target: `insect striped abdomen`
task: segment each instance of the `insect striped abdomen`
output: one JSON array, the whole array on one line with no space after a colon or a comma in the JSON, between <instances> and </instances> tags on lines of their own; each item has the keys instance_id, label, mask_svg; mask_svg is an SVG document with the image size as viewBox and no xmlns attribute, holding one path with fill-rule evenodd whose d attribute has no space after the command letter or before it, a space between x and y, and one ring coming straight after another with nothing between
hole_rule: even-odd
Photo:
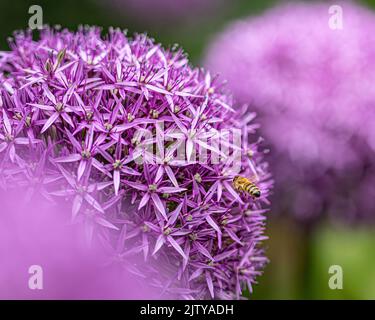
<instances>
[{"instance_id":1,"label":"insect striped abdomen","mask_svg":"<svg viewBox=\"0 0 375 320\"><path fill-rule=\"evenodd\" d=\"M259 190L258 186L248 179L240 176L236 176L233 180L233 185L236 190L240 192L244 192L256 198L260 197L261 193L260 188Z\"/></svg>"}]
</instances>

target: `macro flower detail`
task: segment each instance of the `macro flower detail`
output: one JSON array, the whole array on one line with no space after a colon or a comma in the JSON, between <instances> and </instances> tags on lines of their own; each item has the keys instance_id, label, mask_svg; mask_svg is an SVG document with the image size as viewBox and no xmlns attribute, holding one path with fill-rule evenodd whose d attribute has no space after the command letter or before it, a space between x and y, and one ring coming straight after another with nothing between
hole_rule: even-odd
<instances>
[{"instance_id":1,"label":"macro flower detail","mask_svg":"<svg viewBox=\"0 0 375 320\"><path fill-rule=\"evenodd\" d=\"M266 238L264 232L269 192L272 182L263 153L260 138L256 135L257 124L253 123L254 113L249 112L247 106L235 110L231 96L224 91L218 79L205 70L191 67L185 54L178 48L165 49L145 35L135 35L132 39L119 29L110 29L108 35L102 38L100 28L86 27L76 31L44 29L39 40L33 40L29 33L18 32L10 43L10 51L0 53L0 100L1 104L0 185L6 189L23 185L31 188L30 195L37 190L49 201L66 201L71 207L72 221L84 221L89 240L97 236L108 251L110 263L119 264L138 276L150 278L149 282L166 296L171 295L187 299L215 298L220 299L240 298L247 286L251 292L252 287L267 261L261 245ZM231 184L237 174L254 179L261 192L259 199L237 192ZM140 255L145 264L127 264L127 257Z\"/></svg>"}]
</instances>

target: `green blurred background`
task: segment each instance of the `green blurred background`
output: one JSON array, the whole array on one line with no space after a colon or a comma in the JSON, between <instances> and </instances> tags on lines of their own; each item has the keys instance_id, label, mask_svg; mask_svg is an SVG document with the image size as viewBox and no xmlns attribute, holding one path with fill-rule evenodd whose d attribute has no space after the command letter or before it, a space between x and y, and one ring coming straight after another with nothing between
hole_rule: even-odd
<instances>
[{"instance_id":1,"label":"green blurred background","mask_svg":"<svg viewBox=\"0 0 375 320\"><path fill-rule=\"evenodd\" d=\"M266 244L267 254L271 261L267 267L263 276L259 278L259 284L254 287L253 299L375 299L375 233L373 227L346 227L323 222L313 230L307 230L294 222L281 218L274 219L271 212L267 232L270 239ZM108 4L112 1L100 0L27 1L19 0L0 0L0 50L7 50L7 38L16 30L27 28L30 15L28 11L30 6L37 4L43 8L43 23L51 25L60 25L74 30L80 24L99 25L105 29L110 26L128 29L130 34L134 32L146 32L167 47L177 43L185 49L194 64L199 66L205 47L212 37L233 20L252 15L256 15L280 2L275 0L215 0L222 2L214 9L205 10L198 18L194 16L187 19L170 20L164 17L148 19L147 14ZM330 275L327 271L331 265L340 265L343 269L343 290L331 290L328 285ZM361 1L366 5L375 8L375 0ZM127 0L113 0L119 3Z\"/></svg>"}]
</instances>

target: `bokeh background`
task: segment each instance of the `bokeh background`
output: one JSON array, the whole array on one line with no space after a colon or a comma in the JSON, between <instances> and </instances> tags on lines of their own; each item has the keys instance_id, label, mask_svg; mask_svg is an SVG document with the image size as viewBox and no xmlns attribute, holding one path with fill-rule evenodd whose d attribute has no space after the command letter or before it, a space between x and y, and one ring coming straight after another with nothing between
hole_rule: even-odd
<instances>
[{"instance_id":1,"label":"bokeh background","mask_svg":"<svg viewBox=\"0 0 375 320\"><path fill-rule=\"evenodd\" d=\"M307 237L305 228L289 217L274 215L270 212L267 233L270 239L266 242L267 252L270 262L254 291L253 299L375 299L375 228L369 225L350 226L325 220L321 221ZM152 5L145 0L83 0L45 1L1 0L0 5L0 50L7 50L7 39L15 30L27 28L30 15L28 11L30 6L36 4L43 8L43 23L51 25L60 25L74 30L79 25L85 24L102 26L104 30L111 26L128 29L130 35L134 32L145 32L166 46L181 45L188 54L193 64L198 66L202 65L205 50L211 39L233 21L244 17L260 15L264 11L282 2L274 0L193 0L187 5L182 5L183 0L169 0L167 6L161 6L158 0L151 1ZM328 285L329 275L328 270L331 265L341 265L344 272L344 286L342 290L331 290ZM375 10L375 0L355 1L374 10Z\"/></svg>"}]
</instances>

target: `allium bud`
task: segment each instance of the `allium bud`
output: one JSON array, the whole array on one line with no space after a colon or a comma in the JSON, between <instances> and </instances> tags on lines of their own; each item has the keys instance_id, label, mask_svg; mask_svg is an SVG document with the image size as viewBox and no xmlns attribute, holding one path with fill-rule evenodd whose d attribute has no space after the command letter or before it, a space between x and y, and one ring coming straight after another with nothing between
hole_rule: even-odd
<instances>
[{"instance_id":1,"label":"allium bud","mask_svg":"<svg viewBox=\"0 0 375 320\"><path fill-rule=\"evenodd\" d=\"M278 211L290 212L297 218L311 220L326 212L341 218L375 220L373 200L374 194L374 147L375 93L373 86L375 79L375 36L372 31L375 27L375 15L366 9L349 2L338 1L333 11L329 3L289 4L275 8L258 17L236 22L214 40L207 53L206 64L228 80L228 85L239 101L251 103L258 112L263 131L272 149L272 162L278 187L275 193L277 200L273 202ZM343 19L335 28L332 19Z\"/></svg>"},{"instance_id":2,"label":"allium bud","mask_svg":"<svg viewBox=\"0 0 375 320\"><path fill-rule=\"evenodd\" d=\"M126 266L132 273L149 278L152 286L162 289L164 294L188 298L239 298L246 284L250 289L266 262L260 243L265 239L264 231L268 192L272 183L255 130L258 126L253 123L254 114L247 111L247 106L234 111L231 97L222 90L220 82L205 71L191 67L185 54L179 49L165 49L143 34L129 39L122 31L111 29L104 39L97 28L81 28L78 32L43 30L39 41L34 41L29 34L18 33L10 44L11 51L1 53L1 144L1 181L3 187L26 186L32 199L32 192L37 192L49 200L63 199L72 204L72 220L88 222L88 237L100 235L113 263L124 265L130 256L141 256L146 264ZM260 196L255 198L233 186L233 179L237 174L245 177L261 191Z\"/></svg>"}]
</instances>

